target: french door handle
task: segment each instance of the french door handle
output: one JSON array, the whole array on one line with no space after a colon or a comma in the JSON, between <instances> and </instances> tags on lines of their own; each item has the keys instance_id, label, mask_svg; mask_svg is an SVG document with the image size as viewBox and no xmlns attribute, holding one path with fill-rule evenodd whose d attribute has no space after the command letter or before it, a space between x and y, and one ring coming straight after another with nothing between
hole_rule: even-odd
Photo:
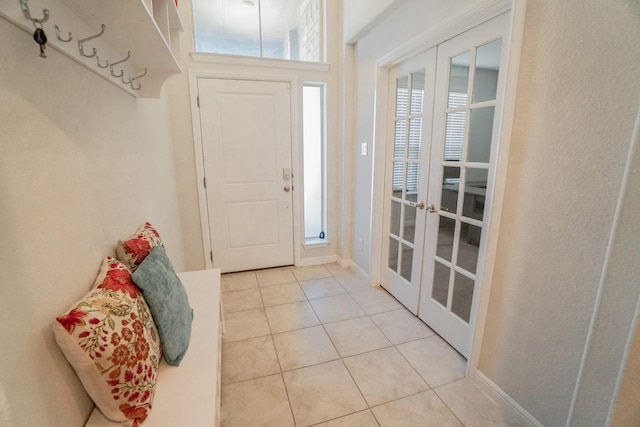
<instances>
[{"instance_id":1,"label":"french door handle","mask_svg":"<svg viewBox=\"0 0 640 427\"><path fill-rule=\"evenodd\" d=\"M427 207L427 211L431 213L433 213L437 212L438 209L432 204L429 204Z\"/></svg>"},{"instance_id":2,"label":"french door handle","mask_svg":"<svg viewBox=\"0 0 640 427\"><path fill-rule=\"evenodd\" d=\"M409 200L409 205L413 207L415 207L419 209L424 209L425 206L423 201L416 202L410 201Z\"/></svg>"}]
</instances>

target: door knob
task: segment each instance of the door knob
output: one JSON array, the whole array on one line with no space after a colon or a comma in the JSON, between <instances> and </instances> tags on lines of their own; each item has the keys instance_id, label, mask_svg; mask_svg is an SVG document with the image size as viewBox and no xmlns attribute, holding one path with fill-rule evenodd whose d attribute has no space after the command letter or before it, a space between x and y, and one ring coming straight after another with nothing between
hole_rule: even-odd
<instances>
[{"instance_id":1,"label":"door knob","mask_svg":"<svg viewBox=\"0 0 640 427\"><path fill-rule=\"evenodd\" d=\"M290 187L288 186L284 186L284 188L283 188L285 192L289 192L290 191Z\"/></svg>"},{"instance_id":2,"label":"door knob","mask_svg":"<svg viewBox=\"0 0 640 427\"><path fill-rule=\"evenodd\" d=\"M433 213L437 212L437 208L432 204L428 204L430 205L427 205L427 211L431 213Z\"/></svg>"},{"instance_id":3,"label":"door knob","mask_svg":"<svg viewBox=\"0 0 640 427\"><path fill-rule=\"evenodd\" d=\"M415 207L419 209L424 209L425 206L423 201L415 202L409 201L409 205L413 207Z\"/></svg>"}]
</instances>

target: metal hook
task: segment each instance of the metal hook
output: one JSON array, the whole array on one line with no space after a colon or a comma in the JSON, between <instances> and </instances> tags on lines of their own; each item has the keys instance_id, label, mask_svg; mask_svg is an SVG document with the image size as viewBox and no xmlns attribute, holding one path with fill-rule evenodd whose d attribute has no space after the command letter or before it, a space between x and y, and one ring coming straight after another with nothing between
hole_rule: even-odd
<instances>
[{"instance_id":1,"label":"metal hook","mask_svg":"<svg viewBox=\"0 0 640 427\"><path fill-rule=\"evenodd\" d=\"M85 54L84 51L83 44L87 41L94 39L101 36L105 31L107 27L103 24L101 24L101 30L98 34L84 38L85 39L78 40L78 44L79 50L81 55L88 58L92 58L96 56L97 54L97 49L93 47L93 51L92 54Z\"/></svg>"},{"instance_id":2,"label":"metal hook","mask_svg":"<svg viewBox=\"0 0 640 427\"><path fill-rule=\"evenodd\" d=\"M70 32L68 33L68 37L67 39L63 39L60 35L60 30L58 26L59 25L54 25L55 30L57 39L63 42L70 42L72 39L72 33Z\"/></svg>"},{"instance_id":3,"label":"metal hook","mask_svg":"<svg viewBox=\"0 0 640 427\"><path fill-rule=\"evenodd\" d=\"M105 66L101 65L99 56L97 54L96 57L98 67L103 68L103 69L109 67L109 62L107 59L105 62Z\"/></svg>"},{"instance_id":4,"label":"metal hook","mask_svg":"<svg viewBox=\"0 0 640 427\"><path fill-rule=\"evenodd\" d=\"M35 23L37 23L41 24L45 22L49 19L49 12L47 9L43 9L43 18L38 19L34 18L31 17L28 2L28 0L20 0L21 6L21 8L25 17Z\"/></svg>"},{"instance_id":5,"label":"metal hook","mask_svg":"<svg viewBox=\"0 0 640 427\"><path fill-rule=\"evenodd\" d=\"M143 77L147 74L147 68L145 68L143 74L140 75L130 79L129 82L130 85L133 90L140 90L140 89L142 85L139 82L136 88L133 84L134 82L134 81Z\"/></svg>"},{"instance_id":6,"label":"metal hook","mask_svg":"<svg viewBox=\"0 0 640 427\"><path fill-rule=\"evenodd\" d=\"M131 51L128 51L127 57L121 60L111 63L110 68L111 75L114 77L122 77L124 73L123 69L120 70L120 74L116 75L114 72L114 66L124 62L130 59L131 55Z\"/></svg>"}]
</instances>

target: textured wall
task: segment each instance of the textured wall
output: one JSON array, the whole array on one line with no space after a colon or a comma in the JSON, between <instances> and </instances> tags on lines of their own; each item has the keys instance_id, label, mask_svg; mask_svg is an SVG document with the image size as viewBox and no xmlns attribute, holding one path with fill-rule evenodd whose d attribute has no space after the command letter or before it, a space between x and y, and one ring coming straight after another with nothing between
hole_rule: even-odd
<instances>
[{"instance_id":1,"label":"textured wall","mask_svg":"<svg viewBox=\"0 0 640 427\"><path fill-rule=\"evenodd\" d=\"M353 261L366 272L370 274L372 215L379 215L372 212L372 186L374 173L383 173L383 171L373 171L374 150L382 150L385 148L374 146L377 59L431 27L437 25L445 18L474 2L470 0L453 0L445 2L433 0L404 0L399 2L388 14L357 42L356 84L353 90L356 104L355 135L354 145L350 147L354 156ZM369 143L369 156L360 156L360 143ZM345 2L345 19L347 18L348 2Z\"/></svg>"},{"instance_id":2,"label":"textured wall","mask_svg":"<svg viewBox=\"0 0 640 427\"><path fill-rule=\"evenodd\" d=\"M369 0L365 1L357 0L343 0L344 10L344 40L349 43L354 42L369 29L370 29L385 16L404 2L404 0Z\"/></svg>"},{"instance_id":3,"label":"textured wall","mask_svg":"<svg viewBox=\"0 0 640 427\"><path fill-rule=\"evenodd\" d=\"M614 216L620 195L640 93L637 69L640 57L640 16L637 2L619 0L610 2L528 0L514 124L499 243L486 329L479 369L541 422L545 425L564 425L568 419L598 291L603 276ZM606 405L613 397L601 388L609 385L593 379L595 364L609 356L606 347L587 346L587 364L581 379L593 387L585 396L578 388L578 401L596 396ZM611 332L613 341L625 340L629 332L628 321L625 327ZM610 321L620 322L619 312L605 308ZM615 264L622 276L636 266ZM575 419L584 421L584 409L576 406ZM619 233L637 232L637 221L634 229L629 223ZM589 425L601 425L593 418L587 418ZM602 413L601 407L591 413Z\"/></svg>"},{"instance_id":4,"label":"textured wall","mask_svg":"<svg viewBox=\"0 0 640 427\"><path fill-rule=\"evenodd\" d=\"M40 59L31 35L0 19L0 139L0 343L0 424L6 425L7 409L14 427L49 426L83 426L92 404L54 341L51 325L55 317L85 293L91 286L104 255L114 255L116 240L129 236L147 219L157 226L165 240L169 255L179 271L184 268L173 159L165 100L137 100L51 48L46 60Z\"/></svg>"},{"instance_id":5,"label":"textured wall","mask_svg":"<svg viewBox=\"0 0 640 427\"><path fill-rule=\"evenodd\" d=\"M623 261L637 254L637 239L622 240L622 236L637 235L637 210L626 208L636 216L613 231L613 220L620 198L633 199L621 191L640 94L637 66L640 61L640 4L632 0L598 1L574 1L528 0L513 132L508 166L505 196L487 323L479 369L544 425L564 425L572 417L574 425L600 425L613 396L612 382L622 362L620 348L630 332L630 309L637 301L637 279L637 263ZM450 4L410 1L401 3L357 42L356 145L373 140L376 58L463 7L465 2ZM354 261L365 270L369 269L371 230L371 185L373 176L372 157L355 156ZM625 257L606 258L609 247L625 251ZM631 180L629 192L637 192L637 181ZM363 238L365 251L358 253L358 240ZM628 369L630 379L634 373L632 363ZM588 346L592 318L591 342Z\"/></svg>"},{"instance_id":6,"label":"textured wall","mask_svg":"<svg viewBox=\"0 0 640 427\"><path fill-rule=\"evenodd\" d=\"M570 425L577 427L590 424L605 425L616 389L619 373L623 373L626 386L620 393L620 397L628 406L618 411L635 417L635 421L627 425L640 424L640 411L631 409L630 402L634 402L636 408L640 406L640 390L631 393L630 385L638 381L638 347L631 347L631 352L625 362L625 350L634 333L636 309L640 309L640 265L637 261L640 257L640 243L638 243L638 231L640 224L640 152L638 148L640 136L640 110L637 115L635 134L626 167L623 187L620 195L604 268L587 345L572 409Z\"/></svg>"}]
</instances>

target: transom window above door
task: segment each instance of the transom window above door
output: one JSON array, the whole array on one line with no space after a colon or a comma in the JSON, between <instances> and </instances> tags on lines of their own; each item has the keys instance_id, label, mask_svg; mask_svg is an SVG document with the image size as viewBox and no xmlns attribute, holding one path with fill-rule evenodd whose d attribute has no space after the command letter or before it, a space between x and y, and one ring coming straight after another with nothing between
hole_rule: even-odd
<instances>
[{"instance_id":1,"label":"transom window above door","mask_svg":"<svg viewBox=\"0 0 640 427\"><path fill-rule=\"evenodd\" d=\"M193 0L193 7L195 42L195 51L202 52L301 61L324 62L322 35L322 0Z\"/></svg>"}]
</instances>

